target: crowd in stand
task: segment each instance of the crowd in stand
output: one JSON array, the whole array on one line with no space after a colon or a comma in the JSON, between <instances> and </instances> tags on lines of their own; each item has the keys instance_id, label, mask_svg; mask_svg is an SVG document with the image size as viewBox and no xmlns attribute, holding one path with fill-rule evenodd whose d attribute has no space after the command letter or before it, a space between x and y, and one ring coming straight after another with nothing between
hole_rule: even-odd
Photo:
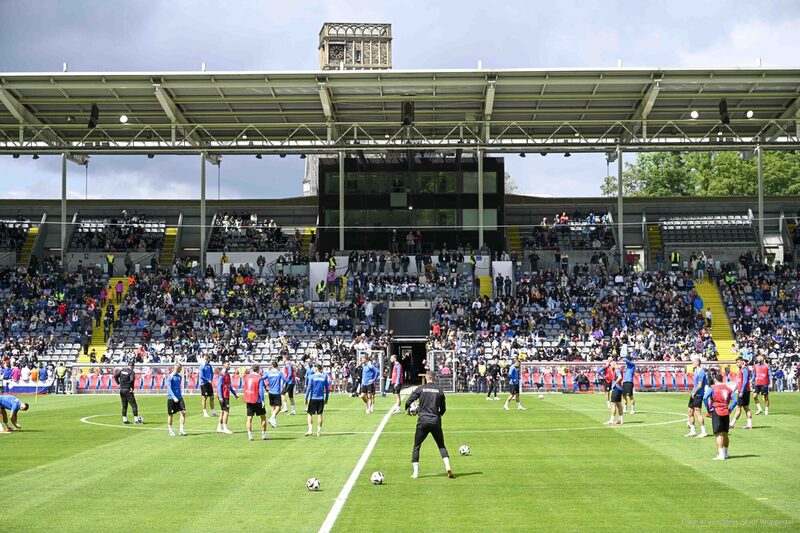
<instances>
[{"instance_id":1,"label":"crowd in stand","mask_svg":"<svg viewBox=\"0 0 800 533\"><path fill-rule=\"evenodd\" d=\"M163 247L164 232L156 232L146 231L146 225L148 221L145 215L134 211L130 214L127 210L123 210L119 218L104 218L100 229L85 231L74 231L72 249L83 251L135 251L142 252L159 250Z\"/></svg>"},{"instance_id":2,"label":"crowd in stand","mask_svg":"<svg viewBox=\"0 0 800 533\"><path fill-rule=\"evenodd\" d=\"M591 211L587 216L577 212L570 216L565 211L549 219L545 216L538 226L531 228L531 232L522 238L522 246L527 249L542 249L546 250L563 249L611 249L614 245L614 238L609 214L597 215Z\"/></svg>"},{"instance_id":3,"label":"crowd in stand","mask_svg":"<svg viewBox=\"0 0 800 533\"><path fill-rule=\"evenodd\" d=\"M700 352L710 359L716 358L717 348L705 325L701 303L693 289L693 280L690 272L609 274L603 265L576 265L573 271L549 270L522 276L513 296L488 297L453 299L441 298L434 302L431 340L433 348L455 350L474 360L489 359L495 355L506 358L513 352L524 352L528 358L539 360L601 360L624 351L636 358L654 360L688 360L691 354Z\"/></svg>"},{"instance_id":4,"label":"crowd in stand","mask_svg":"<svg viewBox=\"0 0 800 533\"><path fill-rule=\"evenodd\" d=\"M773 267L765 265L751 254L745 254L740 257L738 263L725 265L722 274L718 280L719 287L730 318L736 339L738 352L746 355L762 353L772 358L782 354L800 354L800 276L796 267L777 264Z\"/></svg>"},{"instance_id":5,"label":"crowd in stand","mask_svg":"<svg viewBox=\"0 0 800 533\"><path fill-rule=\"evenodd\" d=\"M307 251L302 250L302 235L297 229L292 236L287 237L274 219L260 221L257 213L251 212L243 212L239 213L222 213L217 215L214 220L214 225L209 244L209 250L234 251L286 251L298 253Z\"/></svg>"},{"instance_id":6,"label":"crowd in stand","mask_svg":"<svg viewBox=\"0 0 800 533\"><path fill-rule=\"evenodd\" d=\"M0 250L18 251L22 249L28 230L28 220L21 216L17 216L16 220L0 220Z\"/></svg>"}]
</instances>

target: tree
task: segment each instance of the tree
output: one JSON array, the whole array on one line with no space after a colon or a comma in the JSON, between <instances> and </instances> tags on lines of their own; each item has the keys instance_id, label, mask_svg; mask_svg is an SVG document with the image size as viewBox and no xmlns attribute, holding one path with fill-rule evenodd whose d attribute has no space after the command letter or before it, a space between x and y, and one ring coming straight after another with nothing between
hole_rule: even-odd
<instances>
[{"instance_id":1,"label":"tree","mask_svg":"<svg viewBox=\"0 0 800 533\"><path fill-rule=\"evenodd\" d=\"M514 179L507 170L504 175L504 185L506 194L515 194L519 192L519 187Z\"/></svg>"},{"instance_id":2,"label":"tree","mask_svg":"<svg viewBox=\"0 0 800 533\"><path fill-rule=\"evenodd\" d=\"M738 152L656 152L637 155L635 162L626 164L623 174L623 184L626 196L738 196L755 195L757 191L757 158L743 160ZM764 152L764 190L767 195L800 195L800 156L796 152ZM617 176L606 176L600 188L603 195L616 196Z\"/></svg>"}]
</instances>

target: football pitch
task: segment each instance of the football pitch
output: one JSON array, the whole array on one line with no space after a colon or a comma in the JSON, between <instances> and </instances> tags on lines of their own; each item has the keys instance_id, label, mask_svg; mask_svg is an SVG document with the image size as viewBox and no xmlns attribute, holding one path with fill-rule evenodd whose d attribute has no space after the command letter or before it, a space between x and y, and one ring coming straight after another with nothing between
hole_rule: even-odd
<instances>
[{"instance_id":1,"label":"football pitch","mask_svg":"<svg viewBox=\"0 0 800 533\"><path fill-rule=\"evenodd\" d=\"M41 397L20 419L22 431L0 436L0 485L3 489L3 531L95 531L110 530L319 531L338 498L346 497L334 524L333 531L448 531L619 530L751 529L800 530L800 427L800 394L773 394L770 416L755 416L753 431L737 429L731 435L730 461L711 461L716 453L714 438L686 439L686 394L637 394L637 414L626 416L625 426L603 427L609 415L601 395L546 395L543 401L527 394L523 399L528 411L502 411L502 404L474 395L449 395L444 431L456 479L447 479L432 437L423 444L419 479L411 479L410 455L416 418L393 414L376 437L391 401L379 398L374 415L365 416L360 400L334 395L326 409L325 431L321 437L304 437L306 415L278 416L279 428L269 430L272 440L248 442L244 432L245 406L232 399L230 426L237 434L217 435L215 419L202 417L199 397L187 397L187 437L169 437L166 432L165 396L138 397L144 426L121 426L117 396ZM349 492L342 491L363 456L366 461ZM312 476L321 479L321 491L308 492L305 481ZM369 482L372 471L383 471L385 483L377 487ZM459 456L458 448L466 443L471 449L470 456ZM364 454L373 439L375 448Z\"/></svg>"}]
</instances>

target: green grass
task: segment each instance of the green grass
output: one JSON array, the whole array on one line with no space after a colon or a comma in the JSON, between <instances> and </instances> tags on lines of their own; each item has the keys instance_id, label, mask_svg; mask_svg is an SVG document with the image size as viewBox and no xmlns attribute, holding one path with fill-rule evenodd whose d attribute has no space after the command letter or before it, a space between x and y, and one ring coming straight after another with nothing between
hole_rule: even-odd
<instances>
[{"instance_id":1,"label":"green grass","mask_svg":"<svg viewBox=\"0 0 800 533\"><path fill-rule=\"evenodd\" d=\"M502 412L500 402L488 402L477 396L449 396L444 428L457 479L447 479L432 438L423 445L420 479L410 480L410 455L415 419L398 414L389 421L335 524L338 531L448 531L615 530L754 529L800 530L800 454L800 394L773 394L770 417L756 416L754 431L736 430L731 438L731 461L714 462L715 441L684 438L685 395L639 394L637 415L627 416L625 427L602 427L607 415L603 398L597 395L549 395L542 401L526 396L527 412ZM358 400L335 396L327 408L326 436L304 438L305 416L281 417L270 442L248 442L243 433L227 436L192 431L215 429L215 420L200 417L199 398L189 396L188 438L169 438L165 431L164 396L139 398L147 429L119 426L117 397L41 397L33 408L19 417L24 430L0 437L0 484L3 488L4 531L193 530L318 530L390 403L380 399L375 415L365 416ZM233 401L231 429L244 429L244 407ZM304 483L312 475L321 479L322 491L309 494ZM369 474L380 469L387 478L383 486L370 485ZM457 456L460 444L470 445L472 456ZM87 425L79 419L95 415L91 420L116 427Z\"/></svg>"}]
</instances>

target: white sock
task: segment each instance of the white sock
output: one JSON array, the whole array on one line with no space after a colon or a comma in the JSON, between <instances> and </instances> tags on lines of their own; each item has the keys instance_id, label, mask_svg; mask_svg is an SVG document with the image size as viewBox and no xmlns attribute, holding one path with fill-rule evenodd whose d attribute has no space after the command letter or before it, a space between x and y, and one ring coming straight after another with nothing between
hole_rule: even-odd
<instances>
[{"instance_id":1,"label":"white sock","mask_svg":"<svg viewBox=\"0 0 800 533\"><path fill-rule=\"evenodd\" d=\"M449 457L444 457L443 460L446 470L450 471L451 469L450 464Z\"/></svg>"},{"instance_id":2,"label":"white sock","mask_svg":"<svg viewBox=\"0 0 800 533\"><path fill-rule=\"evenodd\" d=\"M728 451L728 447L724 447L722 448L723 456L727 458L729 456Z\"/></svg>"},{"instance_id":3,"label":"white sock","mask_svg":"<svg viewBox=\"0 0 800 533\"><path fill-rule=\"evenodd\" d=\"M209 416L207 411L205 408L203 411L204 416L207 416L205 417Z\"/></svg>"},{"instance_id":4,"label":"white sock","mask_svg":"<svg viewBox=\"0 0 800 533\"><path fill-rule=\"evenodd\" d=\"M701 435L706 435L707 433L706 434L706 429L704 425L702 426L701 427Z\"/></svg>"},{"instance_id":5,"label":"white sock","mask_svg":"<svg viewBox=\"0 0 800 533\"><path fill-rule=\"evenodd\" d=\"M517 407L519 408L523 407L522 406L521 402L516 402Z\"/></svg>"},{"instance_id":6,"label":"white sock","mask_svg":"<svg viewBox=\"0 0 800 533\"><path fill-rule=\"evenodd\" d=\"M635 406L632 406L631 409L631 414L635 414Z\"/></svg>"},{"instance_id":7,"label":"white sock","mask_svg":"<svg viewBox=\"0 0 800 533\"><path fill-rule=\"evenodd\" d=\"M217 431L219 431L223 429L223 425L219 423L218 422Z\"/></svg>"},{"instance_id":8,"label":"white sock","mask_svg":"<svg viewBox=\"0 0 800 533\"><path fill-rule=\"evenodd\" d=\"M317 435L320 435L322 430L322 426L318 426L317 433Z\"/></svg>"},{"instance_id":9,"label":"white sock","mask_svg":"<svg viewBox=\"0 0 800 533\"><path fill-rule=\"evenodd\" d=\"M718 457L724 458L725 457L724 448L719 448L718 451Z\"/></svg>"},{"instance_id":10,"label":"white sock","mask_svg":"<svg viewBox=\"0 0 800 533\"><path fill-rule=\"evenodd\" d=\"M168 431L171 432L173 431L172 425L170 424L168 424Z\"/></svg>"},{"instance_id":11,"label":"white sock","mask_svg":"<svg viewBox=\"0 0 800 533\"><path fill-rule=\"evenodd\" d=\"M623 406L623 414L627 412L627 406Z\"/></svg>"},{"instance_id":12,"label":"white sock","mask_svg":"<svg viewBox=\"0 0 800 533\"><path fill-rule=\"evenodd\" d=\"M228 429L227 423L225 424L223 424L223 430L225 431L229 430Z\"/></svg>"},{"instance_id":13,"label":"white sock","mask_svg":"<svg viewBox=\"0 0 800 533\"><path fill-rule=\"evenodd\" d=\"M126 416L123 416L123 422L127 422L128 420Z\"/></svg>"},{"instance_id":14,"label":"white sock","mask_svg":"<svg viewBox=\"0 0 800 533\"><path fill-rule=\"evenodd\" d=\"M418 476L419 468L419 464L418 462L414 462L413 464L412 462L413 472L413 476L416 477Z\"/></svg>"},{"instance_id":15,"label":"white sock","mask_svg":"<svg viewBox=\"0 0 800 533\"><path fill-rule=\"evenodd\" d=\"M180 425L180 432L184 432L184 425L182 422Z\"/></svg>"},{"instance_id":16,"label":"white sock","mask_svg":"<svg viewBox=\"0 0 800 533\"><path fill-rule=\"evenodd\" d=\"M613 424L614 422L614 417L615 416L611 415L609 422Z\"/></svg>"},{"instance_id":17,"label":"white sock","mask_svg":"<svg viewBox=\"0 0 800 533\"><path fill-rule=\"evenodd\" d=\"M308 424L308 431L309 433L313 432L313 424Z\"/></svg>"},{"instance_id":18,"label":"white sock","mask_svg":"<svg viewBox=\"0 0 800 533\"><path fill-rule=\"evenodd\" d=\"M733 426L735 425L738 419L739 418L734 417L730 425Z\"/></svg>"},{"instance_id":19,"label":"white sock","mask_svg":"<svg viewBox=\"0 0 800 533\"><path fill-rule=\"evenodd\" d=\"M768 415L768 411L769 409L767 406L764 410L765 415Z\"/></svg>"},{"instance_id":20,"label":"white sock","mask_svg":"<svg viewBox=\"0 0 800 533\"><path fill-rule=\"evenodd\" d=\"M691 436L692 435L696 435L696 430L694 425L690 425L689 427Z\"/></svg>"},{"instance_id":21,"label":"white sock","mask_svg":"<svg viewBox=\"0 0 800 533\"><path fill-rule=\"evenodd\" d=\"M618 421L621 423L623 423L623 417L624 416L620 415Z\"/></svg>"},{"instance_id":22,"label":"white sock","mask_svg":"<svg viewBox=\"0 0 800 533\"><path fill-rule=\"evenodd\" d=\"M746 427L751 428L752 426L752 418L748 418L747 420Z\"/></svg>"},{"instance_id":23,"label":"white sock","mask_svg":"<svg viewBox=\"0 0 800 533\"><path fill-rule=\"evenodd\" d=\"M262 431L262 438L266 437L267 436L267 432L266 431Z\"/></svg>"},{"instance_id":24,"label":"white sock","mask_svg":"<svg viewBox=\"0 0 800 533\"><path fill-rule=\"evenodd\" d=\"M248 438L251 439L253 438L253 434L252 431L248 431Z\"/></svg>"}]
</instances>

